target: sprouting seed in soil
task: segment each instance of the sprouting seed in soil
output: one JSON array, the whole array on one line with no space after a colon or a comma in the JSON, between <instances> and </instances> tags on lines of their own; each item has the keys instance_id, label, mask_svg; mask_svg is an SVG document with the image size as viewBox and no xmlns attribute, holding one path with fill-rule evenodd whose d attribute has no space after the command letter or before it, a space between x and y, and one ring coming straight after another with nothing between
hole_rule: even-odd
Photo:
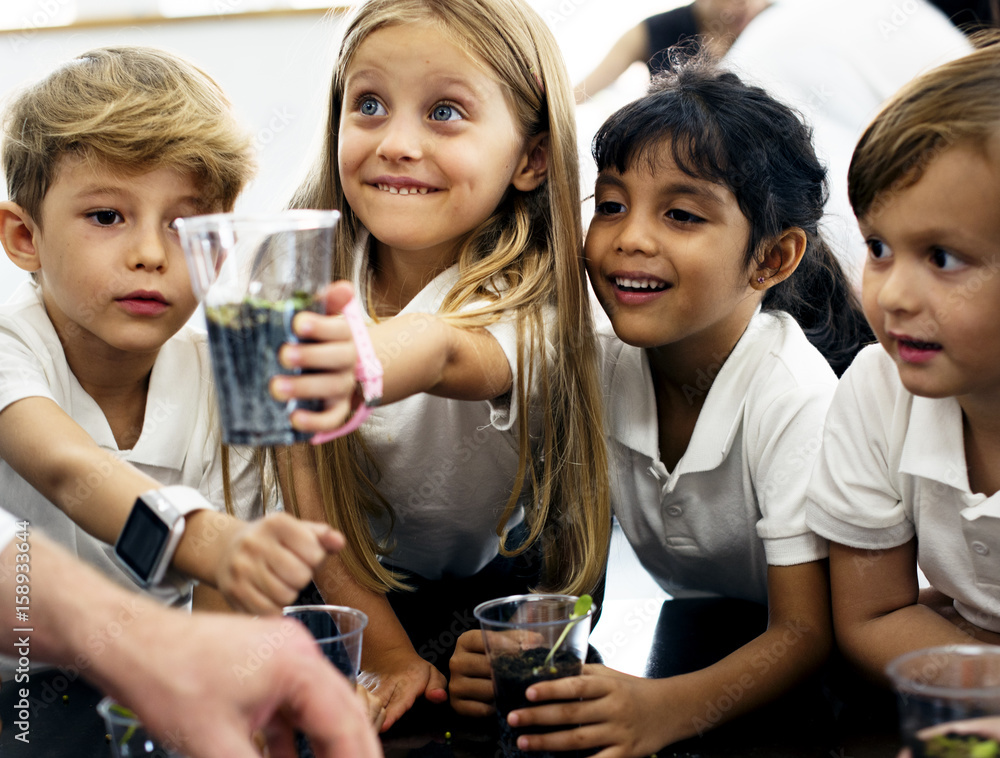
<instances>
[{"instance_id":1,"label":"sprouting seed in soil","mask_svg":"<svg viewBox=\"0 0 1000 758\"><path fill-rule=\"evenodd\" d=\"M564 641L570 631L589 611L592 605L592 599L590 595L584 594L579 597L575 603L567 624L546 657L541 665L533 669L533 675L537 675L547 668L554 675L557 671L556 667L552 664L554 656Z\"/></svg>"}]
</instances>

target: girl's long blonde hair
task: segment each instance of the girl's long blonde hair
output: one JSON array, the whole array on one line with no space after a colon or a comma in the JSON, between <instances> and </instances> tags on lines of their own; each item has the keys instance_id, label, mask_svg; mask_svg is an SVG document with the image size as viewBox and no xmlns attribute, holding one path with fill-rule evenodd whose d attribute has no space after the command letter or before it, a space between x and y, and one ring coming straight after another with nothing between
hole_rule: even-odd
<instances>
[{"instance_id":1,"label":"girl's long blonde hair","mask_svg":"<svg viewBox=\"0 0 1000 758\"><path fill-rule=\"evenodd\" d=\"M517 482L496 528L502 553L511 555L541 539L545 588L577 594L595 589L603 574L611 532L607 459L593 328L583 264L580 192L573 98L561 54L545 22L521 0L370 0L362 5L346 30L333 78L326 133L320 158L292 201L292 207L338 209L342 213L333 273L336 278L351 278L362 226L345 200L337 169L338 137L346 73L361 43L378 28L417 22L438 23L488 69L505 90L512 113L525 138L548 132L548 180L526 194L511 188L491 217L470 233L458 252L460 278L448 294L438 314L461 326L480 327L514 313L518 327L517 381L519 460ZM316 448L315 455L328 521L345 533L353 549L342 554L357 579L377 592L406 586L377 560L389 547L375 544L368 517L393 509L378 494L363 465L366 454L358 434ZM530 490L525 518L530 536L513 551L505 545L506 528L526 485ZM554 332L556 360L546 361L544 311L557 314ZM540 412L540 439L532 445L528 408ZM467 307L485 301L486 307Z\"/></svg>"}]
</instances>

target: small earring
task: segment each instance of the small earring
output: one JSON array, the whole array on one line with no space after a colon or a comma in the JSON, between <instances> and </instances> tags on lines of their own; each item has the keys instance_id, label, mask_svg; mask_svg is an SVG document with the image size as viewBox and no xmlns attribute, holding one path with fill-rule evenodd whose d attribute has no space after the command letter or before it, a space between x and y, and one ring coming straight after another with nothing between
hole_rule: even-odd
<instances>
[{"instance_id":1,"label":"small earring","mask_svg":"<svg viewBox=\"0 0 1000 758\"><path fill-rule=\"evenodd\" d=\"M764 276L760 276L756 279L759 284L763 284L765 282L765 278Z\"/></svg>"}]
</instances>

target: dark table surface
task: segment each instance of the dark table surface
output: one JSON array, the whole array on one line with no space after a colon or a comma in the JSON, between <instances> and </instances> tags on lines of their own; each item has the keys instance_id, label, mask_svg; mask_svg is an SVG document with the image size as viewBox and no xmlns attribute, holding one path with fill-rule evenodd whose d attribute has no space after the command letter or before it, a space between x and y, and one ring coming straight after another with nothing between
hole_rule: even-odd
<instances>
[{"instance_id":1,"label":"dark table surface","mask_svg":"<svg viewBox=\"0 0 1000 758\"><path fill-rule=\"evenodd\" d=\"M845 665L834 660L824 672L788 696L766 708L730 722L706 734L660 750L657 758L720 758L732 756L758 756L766 758L893 758L898 750L896 716L890 695L870 688L849 674ZM0 718L5 722L0 737L0 758L108 758L110 751L103 722L94 708L102 696L86 683L57 670L31 676L31 710L28 743L17 739L17 685L6 681L0 689ZM766 610L737 600L668 600L662 605L654 634L646 656L646 676L667 676L701 668L756 635L766 622ZM420 703L382 738L387 758L475 758L499 756L496 719L469 720L458 717L449 707ZM717 707L727 707L721 698Z\"/></svg>"}]
</instances>

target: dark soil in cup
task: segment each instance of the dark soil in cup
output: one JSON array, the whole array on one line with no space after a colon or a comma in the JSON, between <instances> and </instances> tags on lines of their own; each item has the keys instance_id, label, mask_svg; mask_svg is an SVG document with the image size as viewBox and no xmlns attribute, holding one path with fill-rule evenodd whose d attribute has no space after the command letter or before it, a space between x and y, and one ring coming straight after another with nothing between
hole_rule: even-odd
<instances>
[{"instance_id":1,"label":"dark soil in cup","mask_svg":"<svg viewBox=\"0 0 1000 758\"><path fill-rule=\"evenodd\" d=\"M536 648L513 654L496 656L491 663L496 696L496 704L500 730L500 745L504 758L577 758L590 754L577 751L550 752L546 751L521 752L516 746L517 737L522 734L535 734L567 729L571 726L512 728L507 722L506 717L511 711L538 704L529 702L525 696L526 688L537 682L582 674L582 664L576 656L565 650L558 651L548 665L542 665L549 652L549 648Z\"/></svg>"},{"instance_id":2,"label":"dark soil in cup","mask_svg":"<svg viewBox=\"0 0 1000 758\"><path fill-rule=\"evenodd\" d=\"M280 302L271 302L249 299L240 302L206 309L206 319L224 443L262 446L287 445L308 440L312 434L293 430L289 416L295 409L318 410L322 408L322 401L302 401L278 402L271 397L269 389L270 378L279 373L295 373L281 367L277 359L278 350L284 342L297 342L291 328L292 318L303 309L322 313L321 305L305 295Z\"/></svg>"},{"instance_id":3,"label":"dark soil in cup","mask_svg":"<svg viewBox=\"0 0 1000 758\"><path fill-rule=\"evenodd\" d=\"M918 741L913 750L914 758L1000 758L1000 745L997 740L977 735L969 734L950 733L933 737L925 741Z\"/></svg>"}]
</instances>

